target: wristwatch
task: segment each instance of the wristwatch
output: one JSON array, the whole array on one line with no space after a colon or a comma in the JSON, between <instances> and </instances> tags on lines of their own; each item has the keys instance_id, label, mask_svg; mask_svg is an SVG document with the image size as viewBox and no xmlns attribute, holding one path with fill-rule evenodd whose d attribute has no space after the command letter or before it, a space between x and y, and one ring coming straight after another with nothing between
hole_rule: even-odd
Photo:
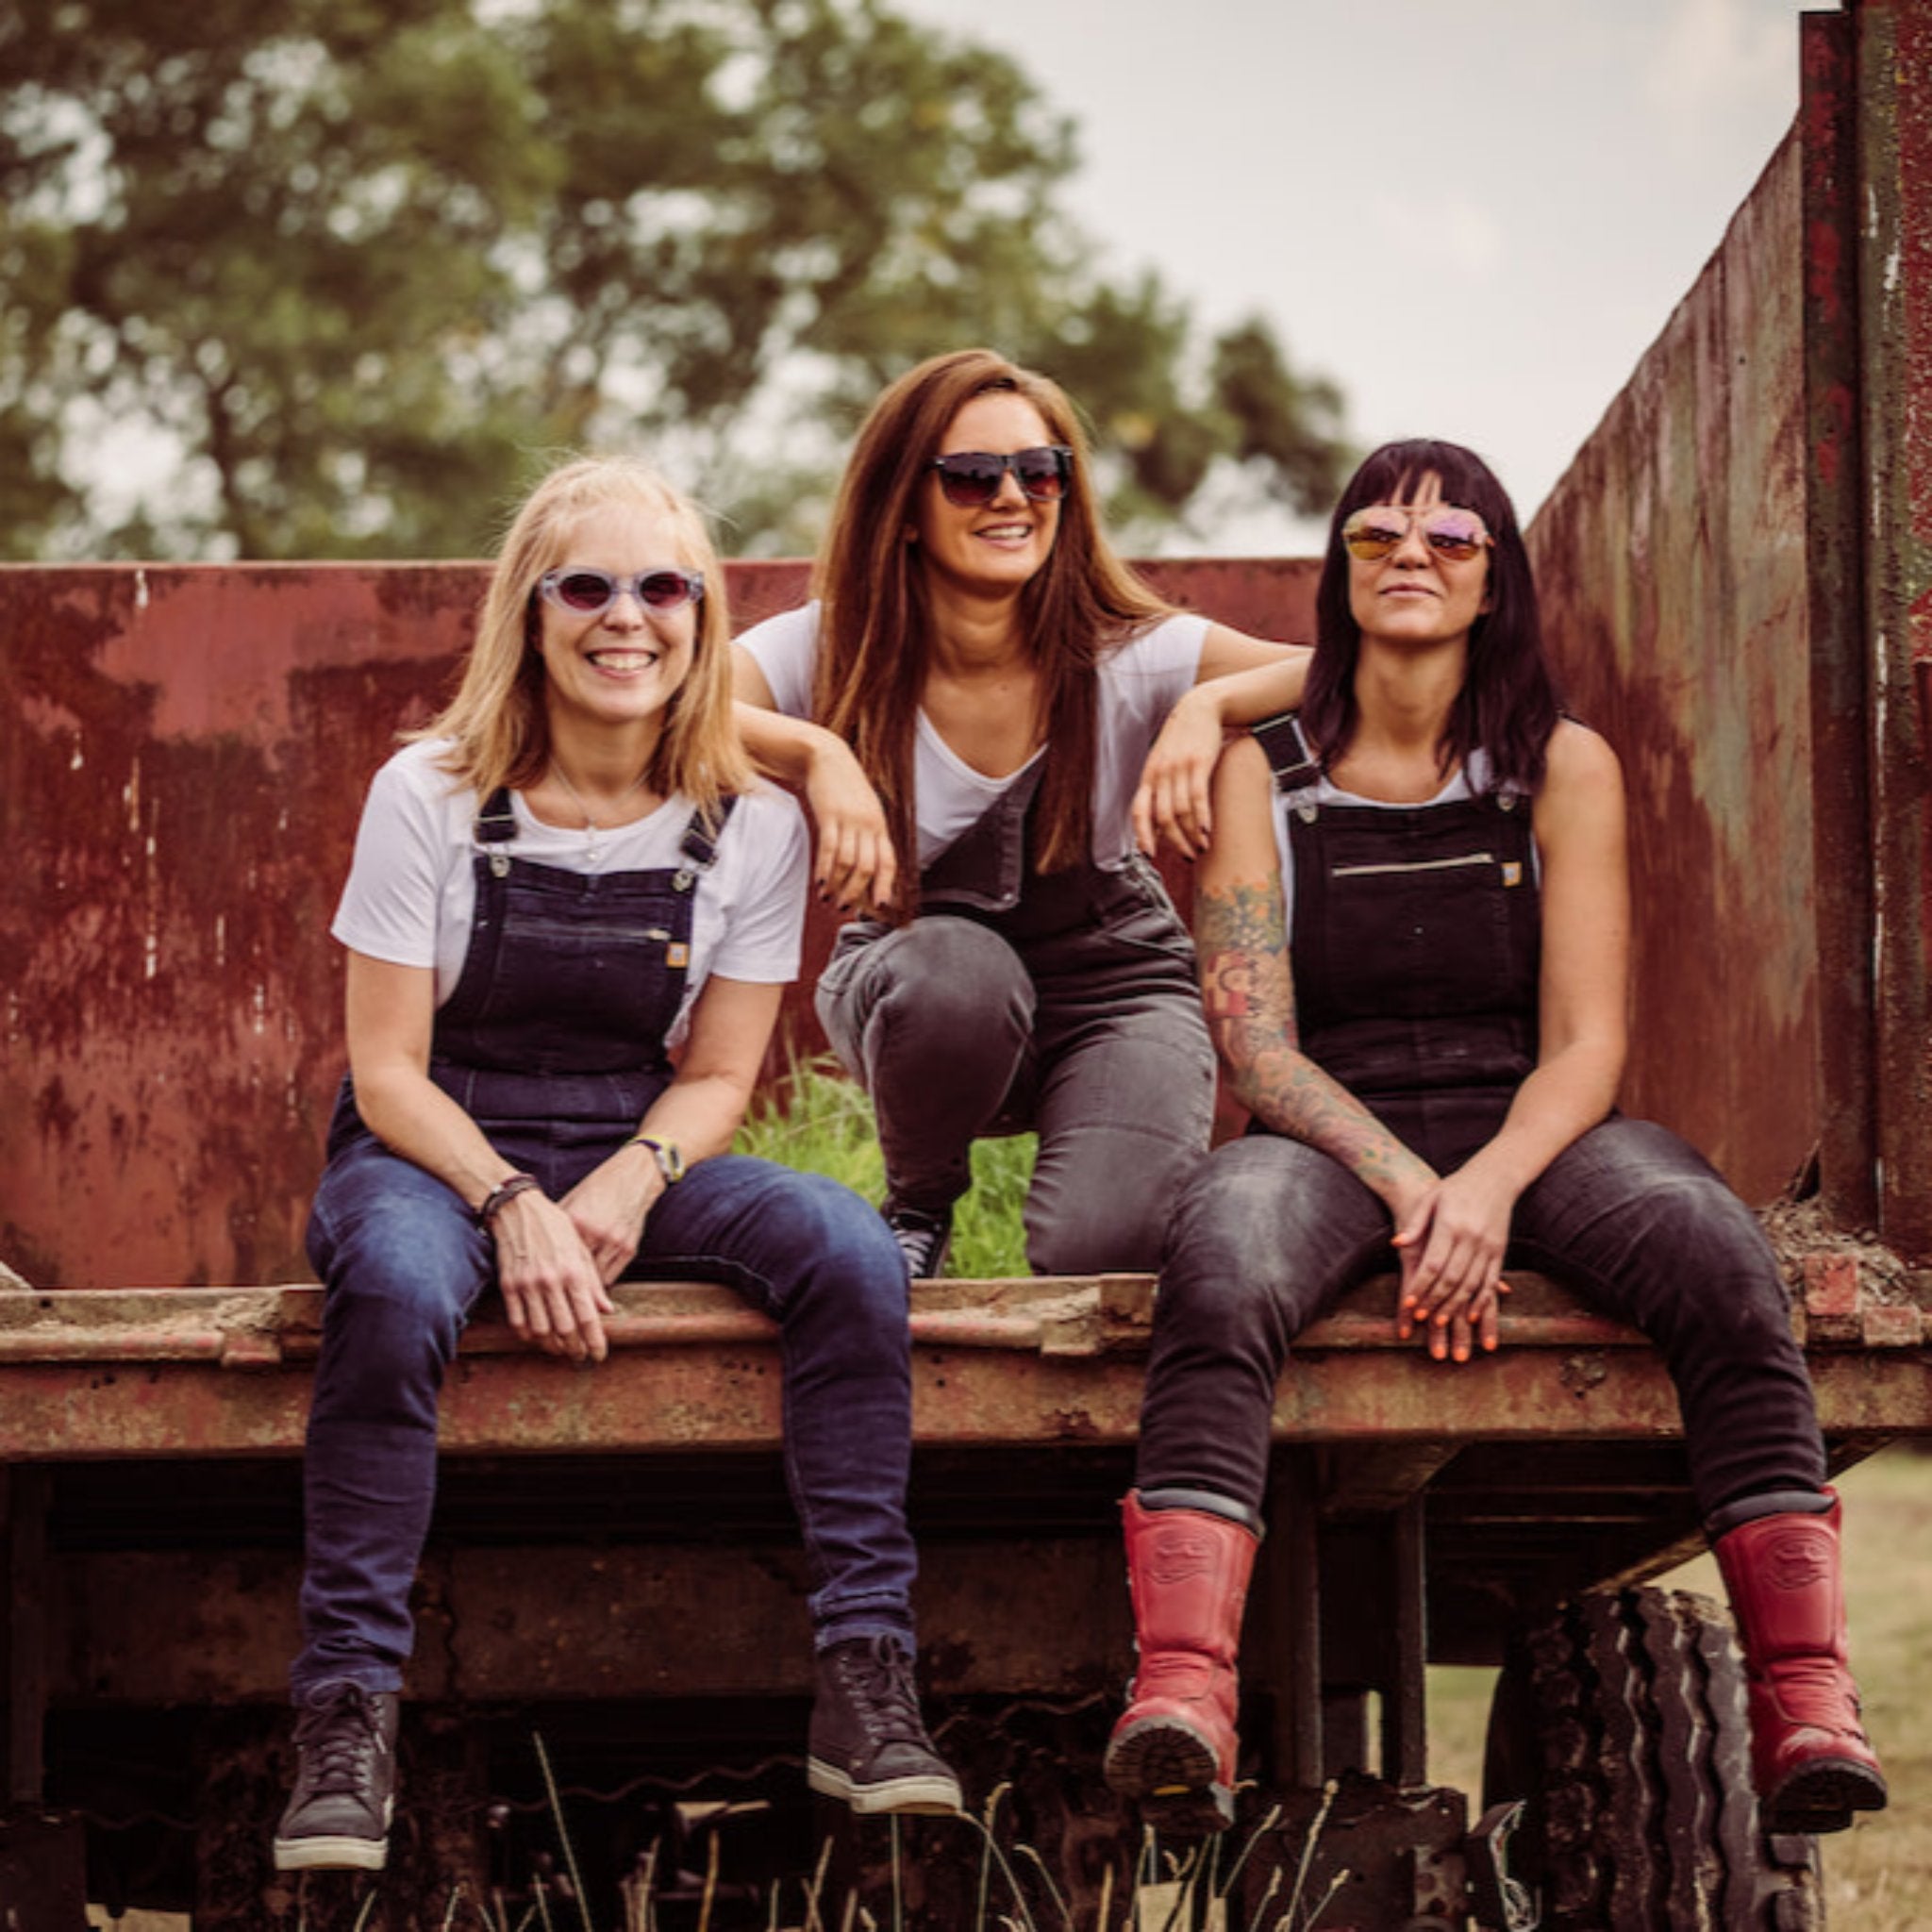
<instances>
[{"instance_id":1,"label":"wristwatch","mask_svg":"<svg viewBox=\"0 0 1932 1932\"><path fill-rule=\"evenodd\" d=\"M685 1176L687 1168L684 1157L676 1142L643 1134L633 1136L632 1144L641 1145L651 1153L667 1186L675 1183Z\"/></svg>"}]
</instances>

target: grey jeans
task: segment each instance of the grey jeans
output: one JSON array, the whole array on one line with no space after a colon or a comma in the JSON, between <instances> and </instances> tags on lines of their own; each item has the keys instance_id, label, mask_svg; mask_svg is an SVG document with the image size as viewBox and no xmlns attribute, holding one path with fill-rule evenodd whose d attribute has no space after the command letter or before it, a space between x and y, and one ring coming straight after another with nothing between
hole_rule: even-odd
<instances>
[{"instance_id":1,"label":"grey jeans","mask_svg":"<svg viewBox=\"0 0 1932 1932\"><path fill-rule=\"evenodd\" d=\"M1041 1144L1024 1211L1028 1263L1041 1274L1075 1274L1155 1267L1166 1221L1180 1189L1205 1156L1214 1110L1214 1059L1193 980L1191 947L1150 867L1106 875L1086 917L1046 936L1005 935L991 920L929 912L894 930L863 922L847 927L817 987L816 1008L839 1057L874 1100L891 1204L943 1214L970 1185L969 1146L978 1137L1037 1128Z\"/></svg>"},{"instance_id":2,"label":"grey jeans","mask_svg":"<svg viewBox=\"0 0 1932 1932\"><path fill-rule=\"evenodd\" d=\"M1508 1261L1563 1279L1595 1307L1644 1331L1660 1348L1679 1395L1694 1492L1707 1518L1730 1502L1765 1491L1817 1490L1825 1466L1808 1375L1792 1334L1778 1265L1756 1219L1696 1151L1657 1124L1615 1116L1572 1143L1517 1201ZM1357 1279L1394 1264L1389 1214L1378 1199L1332 1158L1291 1139L1259 1133L1219 1148L1187 1190L1170 1229L1157 1305L1137 1469L1141 1490L1201 1490L1241 1505L1257 1519L1265 1489L1273 1394L1294 1338Z\"/></svg>"}]
</instances>

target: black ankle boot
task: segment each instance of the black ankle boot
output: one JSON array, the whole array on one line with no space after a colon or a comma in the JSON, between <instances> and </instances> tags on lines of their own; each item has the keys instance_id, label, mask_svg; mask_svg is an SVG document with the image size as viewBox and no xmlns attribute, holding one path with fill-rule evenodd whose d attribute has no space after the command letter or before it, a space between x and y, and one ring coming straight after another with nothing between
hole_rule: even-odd
<instances>
[{"instance_id":1,"label":"black ankle boot","mask_svg":"<svg viewBox=\"0 0 1932 1932\"><path fill-rule=\"evenodd\" d=\"M893 1638L878 1636L846 1639L819 1652L815 1661L816 1697L810 1723L808 1779L811 1789L846 1801L857 1813L915 1812L952 1813L961 1809L958 1781L935 1750L919 1711L910 1655Z\"/></svg>"}]
</instances>

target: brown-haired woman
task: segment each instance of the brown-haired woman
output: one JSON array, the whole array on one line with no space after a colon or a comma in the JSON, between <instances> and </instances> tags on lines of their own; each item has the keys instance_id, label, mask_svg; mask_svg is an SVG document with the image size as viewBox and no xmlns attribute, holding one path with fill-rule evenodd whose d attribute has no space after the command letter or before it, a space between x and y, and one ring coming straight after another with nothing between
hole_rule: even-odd
<instances>
[{"instance_id":1,"label":"brown-haired woman","mask_svg":"<svg viewBox=\"0 0 1932 1932\"><path fill-rule=\"evenodd\" d=\"M1137 843L1163 832L1191 851L1207 830L1208 778L1224 724L1248 722L1298 698L1307 653L1255 639L1164 605L1116 557L1099 523L1086 440L1072 404L1053 382L982 348L930 358L885 391L860 431L815 571L813 601L740 638L738 690L747 742L773 769L806 786L818 822L820 891L846 909L874 911L847 925L818 987L818 1012L841 1058L873 1095L887 1170L886 1212L915 1275L940 1272L974 1138L1035 1126L1041 1142L1025 1212L1028 1257L1041 1273L1152 1267L1174 1193L1208 1141L1214 1089L1213 1056L1198 1011L1188 937Z\"/></svg>"},{"instance_id":2,"label":"brown-haired woman","mask_svg":"<svg viewBox=\"0 0 1932 1932\"><path fill-rule=\"evenodd\" d=\"M1662 1352L1681 1402L1690 1481L1735 1610L1749 1674L1754 1774L1766 1829L1798 1835L1840 1829L1888 1796L1848 1668L1836 1497L1775 1257L1753 1216L1700 1155L1665 1128L1615 1111L1624 1055L1629 914L1622 769L1607 742L1562 712L1545 659L1530 561L1508 497L1487 463L1459 444L1418 441L1384 445L1362 463L1335 509L1318 597L1318 643L1301 715L1235 742L1217 770L1214 832L1198 878L1195 915L1204 1003L1232 1085L1253 1117L1249 1135L1218 1148L1187 1186L1168 1235L1141 1421L1136 1488L1123 1507L1139 1655L1131 1697L1107 1754L1108 1781L1170 1833L1219 1831L1234 1815L1240 1625L1262 1522L1274 1396L1293 1340L1355 1280L1399 1266L1398 1335L1419 1332L1433 1357L1462 1362L1496 1347L1505 1262L1560 1275L1594 1307L1644 1330Z\"/></svg>"}]
</instances>

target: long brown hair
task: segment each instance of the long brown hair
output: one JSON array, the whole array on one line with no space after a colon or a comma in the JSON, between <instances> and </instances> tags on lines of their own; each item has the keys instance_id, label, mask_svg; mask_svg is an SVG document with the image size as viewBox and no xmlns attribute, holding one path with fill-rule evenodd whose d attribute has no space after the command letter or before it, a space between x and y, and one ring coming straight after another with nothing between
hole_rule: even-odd
<instances>
[{"instance_id":1,"label":"long brown hair","mask_svg":"<svg viewBox=\"0 0 1932 1932\"><path fill-rule=\"evenodd\" d=\"M985 348L974 348L932 358L895 381L872 407L847 464L812 584L822 608L812 709L815 720L850 743L884 807L902 865L901 914L908 917L917 905L914 754L917 713L930 650L930 603L917 545L906 541L944 434L964 404L988 392L1014 392L1039 410L1051 440L1073 449L1072 476L1049 560L1021 593L1020 617L1027 650L1040 670L1048 754L1037 808L1036 868L1044 873L1073 864L1091 845L1099 658L1170 610L1117 557L1098 522L1087 435L1073 405L1056 383Z\"/></svg>"},{"instance_id":2,"label":"long brown hair","mask_svg":"<svg viewBox=\"0 0 1932 1932\"><path fill-rule=\"evenodd\" d=\"M577 458L549 473L520 508L499 550L458 690L441 712L410 739L454 739L443 766L486 799L502 784L522 790L540 782L551 758L536 584L546 570L561 562L576 525L589 513L616 504L664 519L674 531L678 566L702 573L705 584L691 670L670 702L645 780L661 796L677 792L713 815L723 795L750 790L754 774L736 730L731 693L730 625L722 567L700 512L654 470L638 460L621 457Z\"/></svg>"}]
</instances>

